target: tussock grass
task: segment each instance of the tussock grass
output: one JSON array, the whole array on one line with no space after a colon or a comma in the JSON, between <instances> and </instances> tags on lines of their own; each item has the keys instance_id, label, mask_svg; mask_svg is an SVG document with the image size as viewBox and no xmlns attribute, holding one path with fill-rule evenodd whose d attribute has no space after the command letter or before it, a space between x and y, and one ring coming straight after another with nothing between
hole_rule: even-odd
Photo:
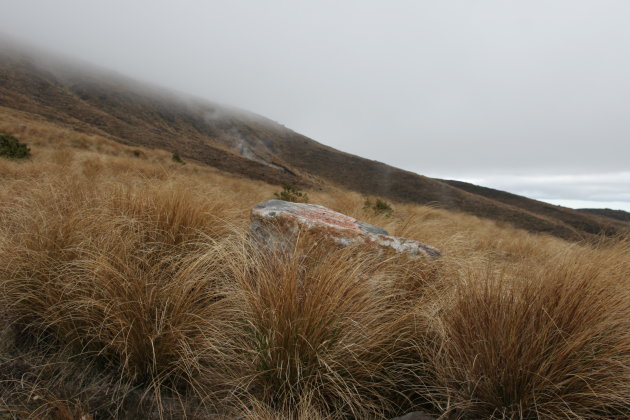
<instances>
[{"instance_id":1,"label":"tussock grass","mask_svg":"<svg viewBox=\"0 0 630 420\"><path fill-rule=\"evenodd\" d=\"M510 274L487 271L468 273L454 293L454 300L441 317L443 332L439 347L430 351L433 379L438 386L434 398L444 411L473 418L622 418L629 413L630 367L627 360L630 355L630 273L627 261L628 246L627 241L607 249L565 252L535 266L519 267Z\"/></svg>"},{"instance_id":2,"label":"tussock grass","mask_svg":"<svg viewBox=\"0 0 630 420\"><path fill-rule=\"evenodd\" d=\"M40 121L22 127L19 116L9 116L0 127L32 143L33 157L29 162L0 161L0 406L14 418L102 419L107 418L192 418L302 419L389 418L418 408L446 418L548 419L625 417L630 410L630 240L624 237L595 244L571 244L555 238L533 235L470 216L427 207L396 204L390 216L364 209L365 196L335 189L309 192L310 199L401 235L439 247L445 256L439 261L411 260L398 256L381 256L350 248L340 249L304 235L291 249L269 249L247 235L248 213L253 204L271 198L278 187L231 177L192 163L184 166L173 163L168 153L121 146L107 139L52 127Z\"/></svg>"},{"instance_id":3,"label":"tussock grass","mask_svg":"<svg viewBox=\"0 0 630 420\"><path fill-rule=\"evenodd\" d=\"M294 249L274 252L254 251L248 264L231 267L236 273L242 320L246 320L243 330L248 332L243 350L250 357L244 360L244 388L272 406L296 407L307 394L311 402L331 413L352 415L359 418L392 409L389 400L397 387L389 369L395 362L395 354L403 342L410 341L413 332L408 313L400 310L398 303L404 298L402 289L396 286L396 277L384 267L393 261L374 262L377 258L350 248L334 252L319 242L309 244L298 243Z\"/></svg>"}]
</instances>

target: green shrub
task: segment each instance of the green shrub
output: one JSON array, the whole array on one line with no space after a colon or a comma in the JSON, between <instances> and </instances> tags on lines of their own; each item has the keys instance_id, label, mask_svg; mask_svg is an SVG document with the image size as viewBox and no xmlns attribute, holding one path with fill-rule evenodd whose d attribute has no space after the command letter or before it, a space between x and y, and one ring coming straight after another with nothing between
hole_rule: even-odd
<instances>
[{"instance_id":1,"label":"green shrub","mask_svg":"<svg viewBox=\"0 0 630 420\"><path fill-rule=\"evenodd\" d=\"M0 156L12 159L22 159L30 157L30 149L26 144L20 143L16 137L6 134L0 134Z\"/></svg>"},{"instance_id":2,"label":"green shrub","mask_svg":"<svg viewBox=\"0 0 630 420\"><path fill-rule=\"evenodd\" d=\"M274 193L275 197L281 200L292 202L304 203L308 203L309 199L307 194L301 191L294 185L285 184L282 191Z\"/></svg>"},{"instance_id":3,"label":"green shrub","mask_svg":"<svg viewBox=\"0 0 630 420\"><path fill-rule=\"evenodd\" d=\"M172 160L180 164L185 165L186 163L184 162L179 154L175 152L172 156Z\"/></svg>"},{"instance_id":4,"label":"green shrub","mask_svg":"<svg viewBox=\"0 0 630 420\"><path fill-rule=\"evenodd\" d=\"M393 212L393 207L392 209L391 204L386 201L381 199L377 199L373 203L370 199L366 199L364 203L364 210L371 210L378 215L382 214L387 216L391 216Z\"/></svg>"}]
</instances>

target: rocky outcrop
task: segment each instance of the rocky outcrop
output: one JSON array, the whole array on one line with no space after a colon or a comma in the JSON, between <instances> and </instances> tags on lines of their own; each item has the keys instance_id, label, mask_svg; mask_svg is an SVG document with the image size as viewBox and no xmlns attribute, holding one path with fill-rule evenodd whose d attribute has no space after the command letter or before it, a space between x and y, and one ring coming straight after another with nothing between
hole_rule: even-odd
<instances>
[{"instance_id":1,"label":"rocky outcrop","mask_svg":"<svg viewBox=\"0 0 630 420\"><path fill-rule=\"evenodd\" d=\"M435 248L414 240L389 235L385 229L359 221L351 217L319 205L295 203L278 200L271 200L257 205L252 209L251 218L251 231L257 237L268 243L278 244L291 242L301 230L332 241L342 246L355 245L363 246L371 250L401 254L405 254L411 257L422 257L437 258L441 256L440 251Z\"/></svg>"}]
</instances>

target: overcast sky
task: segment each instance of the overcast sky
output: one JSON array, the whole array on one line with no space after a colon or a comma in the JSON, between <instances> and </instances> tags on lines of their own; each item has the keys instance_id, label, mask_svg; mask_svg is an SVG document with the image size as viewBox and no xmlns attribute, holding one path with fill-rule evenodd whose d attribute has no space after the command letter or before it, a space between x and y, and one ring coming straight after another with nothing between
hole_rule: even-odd
<instances>
[{"instance_id":1,"label":"overcast sky","mask_svg":"<svg viewBox=\"0 0 630 420\"><path fill-rule=\"evenodd\" d=\"M0 0L0 31L51 50L87 60L135 78L253 111L335 148L430 176L465 180L572 207L608 207L630 210L630 0L495 0L371 1L227 0L223 1L95 0Z\"/></svg>"}]
</instances>

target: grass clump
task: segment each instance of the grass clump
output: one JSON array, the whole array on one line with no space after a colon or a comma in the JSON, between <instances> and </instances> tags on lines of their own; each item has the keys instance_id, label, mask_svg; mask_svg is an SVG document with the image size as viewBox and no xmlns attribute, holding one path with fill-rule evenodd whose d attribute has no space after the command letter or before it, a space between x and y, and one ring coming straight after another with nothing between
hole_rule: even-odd
<instances>
[{"instance_id":1,"label":"grass clump","mask_svg":"<svg viewBox=\"0 0 630 420\"><path fill-rule=\"evenodd\" d=\"M248 272L243 273L241 265L231 267L237 273L242 319L246 321L243 354L244 370L239 388L244 387L261 402L276 409L293 409L303 402L306 396L312 406L333 416L357 418L367 418L394 414L400 402L396 390L398 386L394 368L401 360L397 355L414 334L419 334L419 328L396 303L403 299L403 292L395 284L397 277L388 268L392 261L377 263L378 257L352 248L336 250L302 240L293 249L274 252L251 251Z\"/></svg>"},{"instance_id":2,"label":"grass clump","mask_svg":"<svg viewBox=\"0 0 630 420\"><path fill-rule=\"evenodd\" d=\"M371 210L375 215L379 215L390 216L393 214L393 209L390 203L382 199L378 198L374 201L368 198L364 202L363 208L366 210Z\"/></svg>"},{"instance_id":3,"label":"grass clump","mask_svg":"<svg viewBox=\"0 0 630 420\"><path fill-rule=\"evenodd\" d=\"M11 159L24 159L30 157L31 154L30 149L26 144L20 142L16 137L6 134L0 134L0 156Z\"/></svg>"},{"instance_id":4,"label":"grass clump","mask_svg":"<svg viewBox=\"0 0 630 420\"><path fill-rule=\"evenodd\" d=\"M274 193L274 196L278 199L285 201L293 202L298 203L308 203L309 199L308 195L300 190L294 185L285 184L283 187L282 191Z\"/></svg>"},{"instance_id":5,"label":"grass clump","mask_svg":"<svg viewBox=\"0 0 630 420\"><path fill-rule=\"evenodd\" d=\"M630 250L627 243L599 251L597 261L591 251L560 254L536 267L521 268L511 274L486 271L470 272L454 295L454 300L441 317L442 338L431 352L435 402L445 412L455 417L499 419L568 418L602 419L622 418L630 412L630 323L627 316L630 312L630 266L622 255Z\"/></svg>"},{"instance_id":6,"label":"grass clump","mask_svg":"<svg viewBox=\"0 0 630 420\"><path fill-rule=\"evenodd\" d=\"M156 190L149 181L139 186L95 185L91 182L61 178L42 189L32 185L27 198L15 202L3 211L0 276L2 288L0 306L10 314L10 323L28 336L41 338L39 345L47 352L68 354L69 359L93 361L130 388L141 387L152 401L145 409L164 413L168 408L163 401L185 399L188 407L222 389L222 371L214 370L215 350L227 359L230 350L223 345L227 341L224 336L230 329L223 290L212 275L220 258L220 247L206 246L225 231L230 216L210 201L201 201L183 185L175 184L171 190L163 184Z\"/></svg>"},{"instance_id":7,"label":"grass clump","mask_svg":"<svg viewBox=\"0 0 630 420\"><path fill-rule=\"evenodd\" d=\"M172 159L173 161L182 165L185 165L186 163L181 157L179 154L179 153L176 152L172 154Z\"/></svg>"}]
</instances>

